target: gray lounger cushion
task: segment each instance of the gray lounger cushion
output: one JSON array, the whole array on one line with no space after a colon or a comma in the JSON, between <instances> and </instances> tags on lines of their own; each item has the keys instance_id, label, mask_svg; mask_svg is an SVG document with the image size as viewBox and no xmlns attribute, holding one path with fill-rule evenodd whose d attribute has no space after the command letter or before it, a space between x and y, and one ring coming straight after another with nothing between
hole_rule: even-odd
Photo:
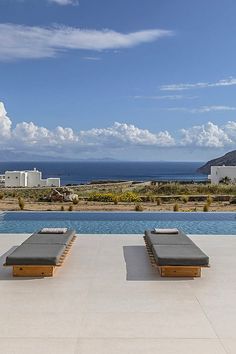
<instances>
[{"instance_id":1,"label":"gray lounger cushion","mask_svg":"<svg viewBox=\"0 0 236 354\"><path fill-rule=\"evenodd\" d=\"M59 263L60 258L64 251L66 247L65 245L61 245L55 244L51 245L47 244L22 244L9 255L6 259L6 265L55 265Z\"/></svg>"},{"instance_id":2,"label":"gray lounger cushion","mask_svg":"<svg viewBox=\"0 0 236 354\"><path fill-rule=\"evenodd\" d=\"M186 236L180 229L178 234L157 234L151 231L145 231L146 240L149 246L152 247L152 245L178 245L193 244L192 240L187 236Z\"/></svg>"},{"instance_id":3,"label":"gray lounger cushion","mask_svg":"<svg viewBox=\"0 0 236 354\"><path fill-rule=\"evenodd\" d=\"M54 244L67 245L72 239L75 235L75 230L68 230L66 233L62 234L49 234L35 233L31 236L25 241L24 240L23 244Z\"/></svg>"},{"instance_id":4,"label":"gray lounger cushion","mask_svg":"<svg viewBox=\"0 0 236 354\"><path fill-rule=\"evenodd\" d=\"M161 266L167 265L200 266L207 266L209 263L209 257L198 247L193 243L192 245L153 245L152 250L156 261L158 265L163 265Z\"/></svg>"}]
</instances>

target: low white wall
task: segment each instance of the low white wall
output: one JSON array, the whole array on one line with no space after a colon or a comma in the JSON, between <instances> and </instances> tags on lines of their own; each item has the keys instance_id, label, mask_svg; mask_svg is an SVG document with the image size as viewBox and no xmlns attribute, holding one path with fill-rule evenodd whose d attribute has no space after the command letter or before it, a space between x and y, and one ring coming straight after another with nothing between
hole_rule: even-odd
<instances>
[{"instance_id":1,"label":"low white wall","mask_svg":"<svg viewBox=\"0 0 236 354\"><path fill-rule=\"evenodd\" d=\"M47 178L47 186L56 187L60 187L60 178Z\"/></svg>"},{"instance_id":2,"label":"low white wall","mask_svg":"<svg viewBox=\"0 0 236 354\"><path fill-rule=\"evenodd\" d=\"M212 185L213 184L219 184L219 182L223 179L227 177L234 183L236 183L236 166L212 166L211 169L211 173L210 177Z\"/></svg>"}]
</instances>

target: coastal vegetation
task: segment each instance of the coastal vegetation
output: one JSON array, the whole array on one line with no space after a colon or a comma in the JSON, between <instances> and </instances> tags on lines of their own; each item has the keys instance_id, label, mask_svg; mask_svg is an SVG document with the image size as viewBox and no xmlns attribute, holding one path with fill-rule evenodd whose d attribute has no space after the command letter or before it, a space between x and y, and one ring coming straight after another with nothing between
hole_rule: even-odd
<instances>
[{"instance_id":1,"label":"coastal vegetation","mask_svg":"<svg viewBox=\"0 0 236 354\"><path fill-rule=\"evenodd\" d=\"M138 211L136 212L140 211L139 212L142 211L144 210L142 205L140 204L136 204L135 207L135 211Z\"/></svg>"},{"instance_id":2,"label":"coastal vegetation","mask_svg":"<svg viewBox=\"0 0 236 354\"><path fill-rule=\"evenodd\" d=\"M173 207L173 211L176 212L180 211L179 210L179 207L178 203L175 203Z\"/></svg>"},{"instance_id":3,"label":"coastal vegetation","mask_svg":"<svg viewBox=\"0 0 236 354\"><path fill-rule=\"evenodd\" d=\"M69 211L76 210L127 210L146 211L150 210L163 211L205 211L234 210L236 202L236 185L232 184L225 184L213 185L206 183L170 183L145 182L141 183L127 182L121 182L117 183L103 183L74 186L69 187L72 192L74 197L68 202L60 200L57 201L48 199L48 195L52 195L52 189L48 188L2 188L0 191L0 210L54 210L61 211L65 210ZM61 194L64 188L56 188Z\"/></svg>"},{"instance_id":4,"label":"coastal vegetation","mask_svg":"<svg viewBox=\"0 0 236 354\"><path fill-rule=\"evenodd\" d=\"M23 210L25 205L24 199L22 197L18 197L18 202L20 210Z\"/></svg>"},{"instance_id":5,"label":"coastal vegetation","mask_svg":"<svg viewBox=\"0 0 236 354\"><path fill-rule=\"evenodd\" d=\"M209 206L211 206L207 203L206 203L203 208L204 213L205 212L208 212L209 210Z\"/></svg>"},{"instance_id":6,"label":"coastal vegetation","mask_svg":"<svg viewBox=\"0 0 236 354\"><path fill-rule=\"evenodd\" d=\"M131 202L137 203L141 201L141 200L140 196L136 193L128 191L129 192L121 193L116 193L115 190L112 194L112 192L108 193L99 193L95 192L91 193L88 199L89 201L108 202Z\"/></svg>"}]
</instances>

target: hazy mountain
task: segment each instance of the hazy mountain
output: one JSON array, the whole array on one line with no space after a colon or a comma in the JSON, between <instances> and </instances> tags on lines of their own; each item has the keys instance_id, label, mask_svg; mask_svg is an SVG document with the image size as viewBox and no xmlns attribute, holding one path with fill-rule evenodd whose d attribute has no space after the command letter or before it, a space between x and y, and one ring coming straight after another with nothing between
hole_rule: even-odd
<instances>
[{"instance_id":1,"label":"hazy mountain","mask_svg":"<svg viewBox=\"0 0 236 354\"><path fill-rule=\"evenodd\" d=\"M40 155L27 153L25 152L19 152L8 150L0 150L0 161L3 162L9 162L28 161L56 161L59 159L57 158Z\"/></svg>"},{"instance_id":2,"label":"hazy mountain","mask_svg":"<svg viewBox=\"0 0 236 354\"><path fill-rule=\"evenodd\" d=\"M100 162L118 161L120 160L108 157L100 158L94 158L80 159L68 158L54 157L43 155L32 154L24 152L20 152L9 150L1 150L0 148L0 162L18 162L22 161L26 162L31 161L37 162L58 161L82 161L87 162L85 161L97 162L102 161Z\"/></svg>"},{"instance_id":3,"label":"hazy mountain","mask_svg":"<svg viewBox=\"0 0 236 354\"><path fill-rule=\"evenodd\" d=\"M203 173L206 174L210 174L211 165L212 166L223 166L221 165L230 166L236 166L236 150L229 152L222 156L215 159L209 161L198 169L197 172Z\"/></svg>"}]
</instances>

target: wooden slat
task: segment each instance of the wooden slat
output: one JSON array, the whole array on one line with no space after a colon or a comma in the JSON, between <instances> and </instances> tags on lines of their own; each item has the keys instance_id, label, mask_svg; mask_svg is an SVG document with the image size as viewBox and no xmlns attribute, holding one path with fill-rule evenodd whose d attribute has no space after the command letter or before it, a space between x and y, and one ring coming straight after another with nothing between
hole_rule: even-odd
<instances>
[{"instance_id":1,"label":"wooden slat","mask_svg":"<svg viewBox=\"0 0 236 354\"><path fill-rule=\"evenodd\" d=\"M76 236L74 236L68 245L67 245L65 250L60 258L59 263L56 265L59 266L59 267L63 265L65 259L69 253L73 244L76 239Z\"/></svg>"},{"instance_id":2,"label":"wooden slat","mask_svg":"<svg viewBox=\"0 0 236 354\"><path fill-rule=\"evenodd\" d=\"M162 277L201 277L201 267L183 266L158 266L159 272Z\"/></svg>"},{"instance_id":3,"label":"wooden slat","mask_svg":"<svg viewBox=\"0 0 236 354\"><path fill-rule=\"evenodd\" d=\"M13 266L13 276L18 277L49 277L53 276L54 271L55 267L53 266L39 266L25 265L19 266L15 265L17 266Z\"/></svg>"}]
</instances>

